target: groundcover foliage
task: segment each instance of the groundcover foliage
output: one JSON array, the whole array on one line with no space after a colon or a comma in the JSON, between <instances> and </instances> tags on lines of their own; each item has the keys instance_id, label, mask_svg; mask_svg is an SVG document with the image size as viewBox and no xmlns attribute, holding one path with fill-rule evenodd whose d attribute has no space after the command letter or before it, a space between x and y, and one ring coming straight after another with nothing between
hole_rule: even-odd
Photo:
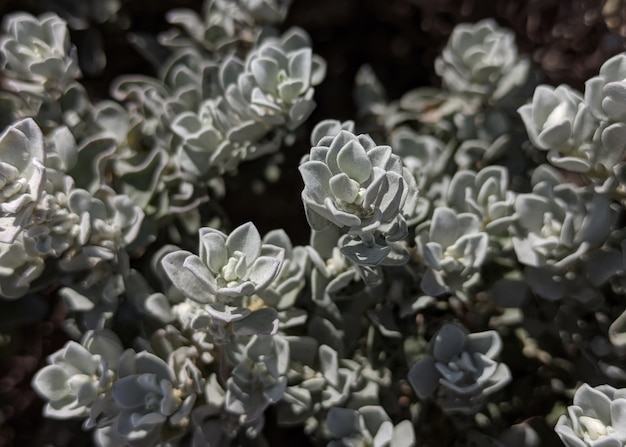
<instances>
[{"instance_id":1,"label":"groundcover foliage","mask_svg":"<svg viewBox=\"0 0 626 447\"><path fill-rule=\"evenodd\" d=\"M626 203L626 53L608 58L580 91L568 85L541 84L541 70L517 47L515 34L491 19L456 24L433 66L441 87L418 87L391 101L370 65L361 67L353 84L357 113L351 121L328 115L311 124L317 88L334 68L318 54L306 29L281 27L291 2L278 0L205 0L201 11L179 8L166 13L169 29L157 35L129 32L132 45L155 67L154 74L120 74L109 87L110 99L97 98L83 85L84 76L97 76L107 64L98 25L123 26L123 3L111 0L100 2L50 2L51 10L39 15L18 11L3 16L0 38L0 330L4 361L20 351L20 332L63 308L58 322L67 338L29 376L4 378L3 386L26 379L44 404L43 415L85 432L96 446L244 446L292 443L281 434L296 432L311 445L397 447L436 445L626 447L626 241L623 222ZM298 246L289 237L290 224L263 233L252 220L234 225L227 210L253 206L228 193L232 184L249 184L248 201L259 201L286 170L285 159L297 141L310 142L296 169L308 243ZM0 424L19 418L9 392L1 395ZM79 30L80 49L69 38Z\"/></svg>"}]
</instances>

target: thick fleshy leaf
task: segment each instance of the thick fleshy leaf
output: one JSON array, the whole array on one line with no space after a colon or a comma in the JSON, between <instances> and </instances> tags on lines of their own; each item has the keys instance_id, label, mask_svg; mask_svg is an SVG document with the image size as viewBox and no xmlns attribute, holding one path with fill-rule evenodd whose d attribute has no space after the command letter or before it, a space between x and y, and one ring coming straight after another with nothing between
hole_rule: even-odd
<instances>
[{"instance_id":1,"label":"thick fleshy leaf","mask_svg":"<svg viewBox=\"0 0 626 447\"><path fill-rule=\"evenodd\" d=\"M376 244L370 245L357 241L353 241L355 242L340 246L341 252L343 254L357 264L363 266L380 266L390 253L391 249L390 247Z\"/></svg>"},{"instance_id":2,"label":"thick fleshy leaf","mask_svg":"<svg viewBox=\"0 0 626 447\"><path fill-rule=\"evenodd\" d=\"M299 166L299 170L302 176L305 185L305 189L317 203L323 203L324 199L332 193L329 188L329 184L332 174L327 165L321 161L308 161Z\"/></svg>"},{"instance_id":3,"label":"thick fleshy leaf","mask_svg":"<svg viewBox=\"0 0 626 447\"><path fill-rule=\"evenodd\" d=\"M447 247L452 245L456 242L459 232L459 224L456 212L449 208L443 207L438 207L434 211L430 226L429 237L430 241L437 242L443 247Z\"/></svg>"},{"instance_id":4,"label":"thick fleshy leaf","mask_svg":"<svg viewBox=\"0 0 626 447\"><path fill-rule=\"evenodd\" d=\"M544 129L538 134L538 141L540 144L540 148L557 148L566 143L571 136L572 132L572 123L569 121L562 121L552 126ZM556 108L553 113L559 111ZM548 117L549 120L552 117Z\"/></svg>"},{"instance_id":5,"label":"thick fleshy leaf","mask_svg":"<svg viewBox=\"0 0 626 447\"><path fill-rule=\"evenodd\" d=\"M148 373L155 374L156 376L157 383L162 380L166 380L172 382L174 381L174 373L165 361L153 354L143 350L135 355L135 365L137 373L141 374L144 373Z\"/></svg>"},{"instance_id":6,"label":"thick fleshy leaf","mask_svg":"<svg viewBox=\"0 0 626 447\"><path fill-rule=\"evenodd\" d=\"M303 83L305 91L310 86L312 67L312 53L310 48L303 48L289 55L289 73L290 77Z\"/></svg>"},{"instance_id":7,"label":"thick fleshy leaf","mask_svg":"<svg viewBox=\"0 0 626 447\"><path fill-rule=\"evenodd\" d=\"M144 304L144 308L149 315L163 323L170 323L175 320L176 317L172 311L170 303L166 296L161 293L154 293L147 297Z\"/></svg>"},{"instance_id":8,"label":"thick fleshy leaf","mask_svg":"<svg viewBox=\"0 0 626 447\"><path fill-rule=\"evenodd\" d=\"M605 425L611 425L611 411L610 407L611 401L607 395L591 387L585 383L576 390L572 404L581 408L585 416L592 417L600 420Z\"/></svg>"},{"instance_id":9,"label":"thick fleshy leaf","mask_svg":"<svg viewBox=\"0 0 626 447\"><path fill-rule=\"evenodd\" d=\"M131 408L143 407L147 393L152 392L151 390L143 389L139 381L139 375L133 375L121 378L114 382L111 392L116 403L124 408ZM151 375L153 379L154 381L154 375Z\"/></svg>"},{"instance_id":10,"label":"thick fleshy leaf","mask_svg":"<svg viewBox=\"0 0 626 447\"><path fill-rule=\"evenodd\" d=\"M609 327L608 334L610 340L615 346L622 347L626 346L626 311L624 311L613 321Z\"/></svg>"},{"instance_id":11,"label":"thick fleshy leaf","mask_svg":"<svg viewBox=\"0 0 626 447\"><path fill-rule=\"evenodd\" d=\"M288 80L281 83L278 87L278 91L279 95L284 102L290 103L294 102L297 97L302 93L304 93L305 89L304 83L298 80Z\"/></svg>"},{"instance_id":12,"label":"thick fleshy leaf","mask_svg":"<svg viewBox=\"0 0 626 447\"><path fill-rule=\"evenodd\" d=\"M206 284L199 280L197 276L183 266L186 259L195 255L181 250L166 255L162 260L162 265L167 276L176 288L187 297L201 303L207 303L211 301L212 296L206 288Z\"/></svg>"},{"instance_id":13,"label":"thick fleshy leaf","mask_svg":"<svg viewBox=\"0 0 626 447\"><path fill-rule=\"evenodd\" d=\"M321 83L324 79L326 75L327 67L326 61L321 57L319 55L313 54L312 58L311 81L311 85L315 86Z\"/></svg>"},{"instance_id":14,"label":"thick fleshy leaf","mask_svg":"<svg viewBox=\"0 0 626 447\"><path fill-rule=\"evenodd\" d=\"M340 227L346 226L351 227L359 226L361 223L361 219L357 216L339 209L333 200L328 196L324 201L323 207L314 203L308 204L312 209L335 224Z\"/></svg>"},{"instance_id":15,"label":"thick fleshy leaf","mask_svg":"<svg viewBox=\"0 0 626 447\"><path fill-rule=\"evenodd\" d=\"M277 333L279 321L277 313L275 309L266 307L258 310L241 319L237 320L233 322L233 331L235 334L243 336L248 335L273 335Z\"/></svg>"},{"instance_id":16,"label":"thick fleshy leaf","mask_svg":"<svg viewBox=\"0 0 626 447\"><path fill-rule=\"evenodd\" d=\"M80 344L71 341L67 343L62 351L62 356L64 363L67 363L81 372L89 375L95 373L99 363L95 357Z\"/></svg>"},{"instance_id":17,"label":"thick fleshy leaf","mask_svg":"<svg viewBox=\"0 0 626 447\"><path fill-rule=\"evenodd\" d=\"M205 307L206 312L213 318L220 322L227 324L228 323L243 319L244 318L249 315L251 311L249 309L240 307L223 305L225 304L214 303Z\"/></svg>"},{"instance_id":18,"label":"thick fleshy leaf","mask_svg":"<svg viewBox=\"0 0 626 447\"><path fill-rule=\"evenodd\" d=\"M473 333L467 335L467 351L475 353L479 353L490 359L496 358L500 353L502 349L502 341L497 331L488 331Z\"/></svg>"},{"instance_id":19,"label":"thick fleshy leaf","mask_svg":"<svg viewBox=\"0 0 626 447\"><path fill-rule=\"evenodd\" d=\"M467 334L465 330L456 324L447 323L443 325L431 342L433 344L432 353L436 361L446 363L464 351L467 343Z\"/></svg>"},{"instance_id":20,"label":"thick fleshy leaf","mask_svg":"<svg viewBox=\"0 0 626 447\"><path fill-rule=\"evenodd\" d=\"M310 141L312 146L317 146L320 140L324 137L335 137L341 130L345 130L351 133L354 129L354 121L349 121L341 122L337 120L332 120L330 119L321 121L316 125L311 133L311 137Z\"/></svg>"},{"instance_id":21,"label":"thick fleshy leaf","mask_svg":"<svg viewBox=\"0 0 626 447\"><path fill-rule=\"evenodd\" d=\"M439 384L440 374L435 367L435 359L431 356L427 356L414 364L409 371L407 378L409 382L416 394L421 399L425 399L431 396L437 388Z\"/></svg>"},{"instance_id":22,"label":"thick fleshy leaf","mask_svg":"<svg viewBox=\"0 0 626 447\"><path fill-rule=\"evenodd\" d=\"M359 432L362 425L361 416L357 411L351 409L336 407L332 407L328 412L326 421L328 429L333 436L337 438L346 438Z\"/></svg>"},{"instance_id":23,"label":"thick fleshy leaf","mask_svg":"<svg viewBox=\"0 0 626 447\"><path fill-rule=\"evenodd\" d=\"M318 350L320 362L321 371L324 377L330 384L336 388L339 388L339 376L338 372L339 366L337 352L328 345L321 345Z\"/></svg>"},{"instance_id":24,"label":"thick fleshy leaf","mask_svg":"<svg viewBox=\"0 0 626 447\"><path fill-rule=\"evenodd\" d=\"M220 81L221 87L225 90L228 85L231 84L236 83L238 77L244 70L244 66L242 62L235 57L227 57L225 61L221 64L220 75Z\"/></svg>"},{"instance_id":25,"label":"thick fleshy leaf","mask_svg":"<svg viewBox=\"0 0 626 447\"><path fill-rule=\"evenodd\" d=\"M226 244L229 256L231 256L237 251L242 252L249 262L253 262L261 253L261 238L259 233L255 226L251 222L247 222L231 232L227 239Z\"/></svg>"},{"instance_id":26,"label":"thick fleshy leaf","mask_svg":"<svg viewBox=\"0 0 626 447\"><path fill-rule=\"evenodd\" d=\"M31 382L32 386L38 394L47 400L52 401L56 401L64 398L71 392L68 386L69 376L61 366L55 365L48 365L37 372Z\"/></svg>"},{"instance_id":27,"label":"thick fleshy leaf","mask_svg":"<svg viewBox=\"0 0 626 447\"><path fill-rule=\"evenodd\" d=\"M334 195L336 197L342 201L348 203L353 203L359 193L360 185L354 180L349 177L348 174L342 172L332 177L329 182L330 189Z\"/></svg>"},{"instance_id":28,"label":"thick fleshy leaf","mask_svg":"<svg viewBox=\"0 0 626 447\"><path fill-rule=\"evenodd\" d=\"M352 140L343 146L339 151L337 155L337 164L340 170L348 175L359 183L365 182L371 176L372 165L364 149L358 141Z\"/></svg>"},{"instance_id":29,"label":"thick fleshy leaf","mask_svg":"<svg viewBox=\"0 0 626 447\"><path fill-rule=\"evenodd\" d=\"M516 198L515 207L519 217L520 224L526 229L532 231L538 231L543 226L545 213L548 209L548 204L547 199L536 194L521 194Z\"/></svg>"},{"instance_id":30,"label":"thick fleshy leaf","mask_svg":"<svg viewBox=\"0 0 626 447\"><path fill-rule=\"evenodd\" d=\"M250 66L250 69L256 81L263 90L269 92L275 92L278 83L279 71L279 66L274 60L266 58L258 58L253 60Z\"/></svg>"},{"instance_id":31,"label":"thick fleshy leaf","mask_svg":"<svg viewBox=\"0 0 626 447\"><path fill-rule=\"evenodd\" d=\"M225 266L228 260L228 254L226 248L226 237L223 233L207 228L200 229L200 243L199 256L212 272L216 274L219 273L223 266Z\"/></svg>"},{"instance_id":32,"label":"thick fleshy leaf","mask_svg":"<svg viewBox=\"0 0 626 447\"><path fill-rule=\"evenodd\" d=\"M254 283L257 289L264 289L274 280L281 266L281 260L273 257L261 256L255 260L250 269L248 279Z\"/></svg>"},{"instance_id":33,"label":"thick fleshy leaf","mask_svg":"<svg viewBox=\"0 0 626 447\"><path fill-rule=\"evenodd\" d=\"M626 121L626 113L625 109L626 103L626 83L622 81L618 82L610 82L605 85L603 91L605 97L602 101L602 107L610 118L616 121Z\"/></svg>"},{"instance_id":34,"label":"thick fleshy leaf","mask_svg":"<svg viewBox=\"0 0 626 447\"><path fill-rule=\"evenodd\" d=\"M403 420L394 427L391 441L390 446L397 447L415 447L417 444L414 430L413 425L409 419Z\"/></svg>"},{"instance_id":35,"label":"thick fleshy leaf","mask_svg":"<svg viewBox=\"0 0 626 447\"><path fill-rule=\"evenodd\" d=\"M617 398L613 399L610 405L611 419L611 424L614 430L616 435L621 439L626 439L626 398Z\"/></svg>"}]
</instances>

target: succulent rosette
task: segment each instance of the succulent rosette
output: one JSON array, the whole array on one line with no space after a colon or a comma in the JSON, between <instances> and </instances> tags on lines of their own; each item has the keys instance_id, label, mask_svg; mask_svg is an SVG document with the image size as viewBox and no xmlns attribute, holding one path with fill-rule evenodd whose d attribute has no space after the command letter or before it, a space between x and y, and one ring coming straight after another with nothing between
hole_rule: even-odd
<instances>
[{"instance_id":1,"label":"succulent rosette","mask_svg":"<svg viewBox=\"0 0 626 447\"><path fill-rule=\"evenodd\" d=\"M487 96L491 96L495 99L500 98L525 82L529 69L529 61L519 56L515 42L515 36L513 32L499 27L493 19L486 19L473 24L461 24L456 26L449 40L440 57L435 62L435 70L442 78L444 87L453 92L460 93L471 93Z\"/></svg>"},{"instance_id":2,"label":"succulent rosette","mask_svg":"<svg viewBox=\"0 0 626 447\"><path fill-rule=\"evenodd\" d=\"M120 359L124 350L119 339L116 334L108 330L101 330L87 332L80 343L71 340L60 350L51 355L48 359L49 365L41 369L33 378L32 385L35 390L47 403L43 413L50 417L61 419L84 417L89 415L91 408L102 395L110 390Z\"/></svg>"},{"instance_id":3,"label":"succulent rosette","mask_svg":"<svg viewBox=\"0 0 626 447\"><path fill-rule=\"evenodd\" d=\"M227 235L218 230L210 228L202 228L199 233L200 237L199 254L195 255L181 250L166 255L163 260L163 266L176 287L192 300L204 303L253 296L257 291L269 286L279 270L284 256L284 250L269 244L263 244L257 229L252 223L248 222Z\"/></svg>"},{"instance_id":4,"label":"succulent rosette","mask_svg":"<svg viewBox=\"0 0 626 447\"><path fill-rule=\"evenodd\" d=\"M623 447L626 443L626 389L617 389L608 385L603 385L592 387L587 384L583 384L575 392L572 405L567 408L567 413L560 417L555 427L556 432L567 447Z\"/></svg>"},{"instance_id":5,"label":"succulent rosette","mask_svg":"<svg viewBox=\"0 0 626 447\"><path fill-rule=\"evenodd\" d=\"M475 214L469 212L459 213L448 207L437 207L434 212L432 219L416 228L418 234L415 239L418 250L424 259L428 269L422 279L421 286L426 293L436 296L446 293L460 293L480 281L480 269L486 258L489 241L488 235L482 228L481 222Z\"/></svg>"},{"instance_id":6,"label":"succulent rosette","mask_svg":"<svg viewBox=\"0 0 626 447\"><path fill-rule=\"evenodd\" d=\"M369 232L390 230L397 220L408 193L407 183L404 178L405 172L400 158L392 153L391 146L379 146L367 135L357 136L346 130L342 130L335 136L324 137L311 150L309 158L301 164L300 169L305 186L302 196L308 221L314 230L320 230L330 224L356 232Z\"/></svg>"},{"instance_id":7,"label":"succulent rosette","mask_svg":"<svg viewBox=\"0 0 626 447\"><path fill-rule=\"evenodd\" d=\"M469 212L475 214L481 222L481 228L490 234L500 234L506 231L508 227L514 220L514 211L515 193L508 189L509 180L508 170L501 166L488 166L477 172L466 170L459 171L452 177L448 189L447 200L450 207L460 212Z\"/></svg>"},{"instance_id":8,"label":"succulent rosette","mask_svg":"<svg viewBox=\"0 0 626 447\"><path fill-rule=\"evenodd\" d=\"M27 13L20 12L6 15L3 20L2 27L6 34L0 39L0 52L3 60L3 66L11 78L9 85L17 91L25 91L40 95L45 95L52 91L63 92L68 85L76 78L80 76L80 72L76 56L76 49L71 45L67 28L66 22L60 18L56 14L48 13L35 17Z\"/></svg>"},{"instance_id":9,"label":"succulent rosette","mask_svg":"<svg viewBox=\"0 0 626 447\"><path fill-rule=\"evenodd\" d=\"M438 400L441 404L444 411L451 413L473 414L488 401L490 396L500 390L512 380L511 372L506 364L498 362L497 358L502 348L502 341L497 331L488 331L468 334L466 329L456 324L447 323L439 330L430 343L430 353L413 365L408 374L409 382L420 399L426 399L436 394Z\"/></svg>"},{"instance_id":10,"label":"succulent rosette","mask_svg":"<svg viewBox=\"0 0 626 447\"><path fill-rule=\"evenodd\" d=\"M536 267L552 266L558 269L563 269L576 262L591 249L599 247L609 232L613 218L609 200L604 196L582 187L574 188L568 184L553 184L548 181L542 181L535 186L532 193L518 195L515 202L516 228L512 241L518 260L527 266Z\"/></svg>"}]
</instances>

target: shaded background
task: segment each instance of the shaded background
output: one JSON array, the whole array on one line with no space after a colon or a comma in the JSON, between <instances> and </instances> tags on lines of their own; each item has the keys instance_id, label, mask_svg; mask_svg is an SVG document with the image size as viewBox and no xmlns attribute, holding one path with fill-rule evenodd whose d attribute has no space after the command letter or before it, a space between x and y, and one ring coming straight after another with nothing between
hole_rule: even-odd
<instances>
[{"instance_id":1,"label":"shaded background","mask_svg":"<svg viewBox=\"0 0 626 447\"><path fill-rule=\"evenodd\" d=\"M515 30L520 51L529 54L544 74L543 82L555 85L565 83L582 90L586 79L596 74L601 64L613 54L623 51L626 34L626 2L622 0L384 0L294 0L283 29L297 25L308 31L312 38L314 51L328 62L327 78L316 90L317 108L302 130L294 146L286 150L279 182L266 185L263 193L256 197L251 191L252 179L259 177L264 161L246 163L241 166L239 176L226 178L228 195L222 203L234 225L253 220L262 234L274 228L285 228L295 244L308 243L308 228L300 200L302 185L297 168L300 158L309 151L308 136L313 126L322 119L354 120L356 109L351 95L355 74L362 64L370 64L393 101L412 88L440 84L433 68L433 61L443 47L455 24L493 17L501 25ZM0 341L0 446L87 446L91 436L80 431L80 422L53 421L41 418L41 403L29 386L32 374L45 363L45 357L60 348L67 340L59 326L66 314L58 302L43 322L13 331ZM102 32L107 64L100 76L84 76L82 81L94 100L108 98L108 87L113 79L122 74L137 73L155 75L151 67L127 42L128 29L154 34L169 28L163 16L169 9L185 7L200 11L201 0L124 0L122 8L125 18L117 23L94 24ZM306 442L298 429L275 429L270 410L266 431L271 446L294 442ZM0 0L0 17L17 9L39 14L48 6L46 0ZM73 32L72 41L78 41L80 32Z\"/></svg>"}]
</instances>

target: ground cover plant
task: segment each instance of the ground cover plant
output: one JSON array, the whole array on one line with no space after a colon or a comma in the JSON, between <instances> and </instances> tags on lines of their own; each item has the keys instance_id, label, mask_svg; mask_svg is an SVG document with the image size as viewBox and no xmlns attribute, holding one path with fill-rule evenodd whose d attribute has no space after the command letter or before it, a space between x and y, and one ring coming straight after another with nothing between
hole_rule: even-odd
<instances>
[{"instance_id":1,"label":"ground cover plant","mask_svg":"<svg viewBox=\"0 0 626 447\"><path fill-rule=\"evenodd\" d=\"M102 2L29 2L6 9L0 28L0 445L190 446L305 445L398 447L419 446L626 446L626 238L626 67L619 2L566 2L544 7L518 1L486 11L471 2L445 1L430 7L421 1L309 3L274 0L207 0L203 3L171 2L153 30L142 28L143 2L109 0ZM332 25L342 15L362 26L350 29ZM385 41L388 25L411 26ZM390 53L367 45L361 43L389 42ZM526 35L515 28L525 19ZM575 60L567 71L557 65ZM422 58L410 57L418 45Z\"/></svg>"}]
</instances>

